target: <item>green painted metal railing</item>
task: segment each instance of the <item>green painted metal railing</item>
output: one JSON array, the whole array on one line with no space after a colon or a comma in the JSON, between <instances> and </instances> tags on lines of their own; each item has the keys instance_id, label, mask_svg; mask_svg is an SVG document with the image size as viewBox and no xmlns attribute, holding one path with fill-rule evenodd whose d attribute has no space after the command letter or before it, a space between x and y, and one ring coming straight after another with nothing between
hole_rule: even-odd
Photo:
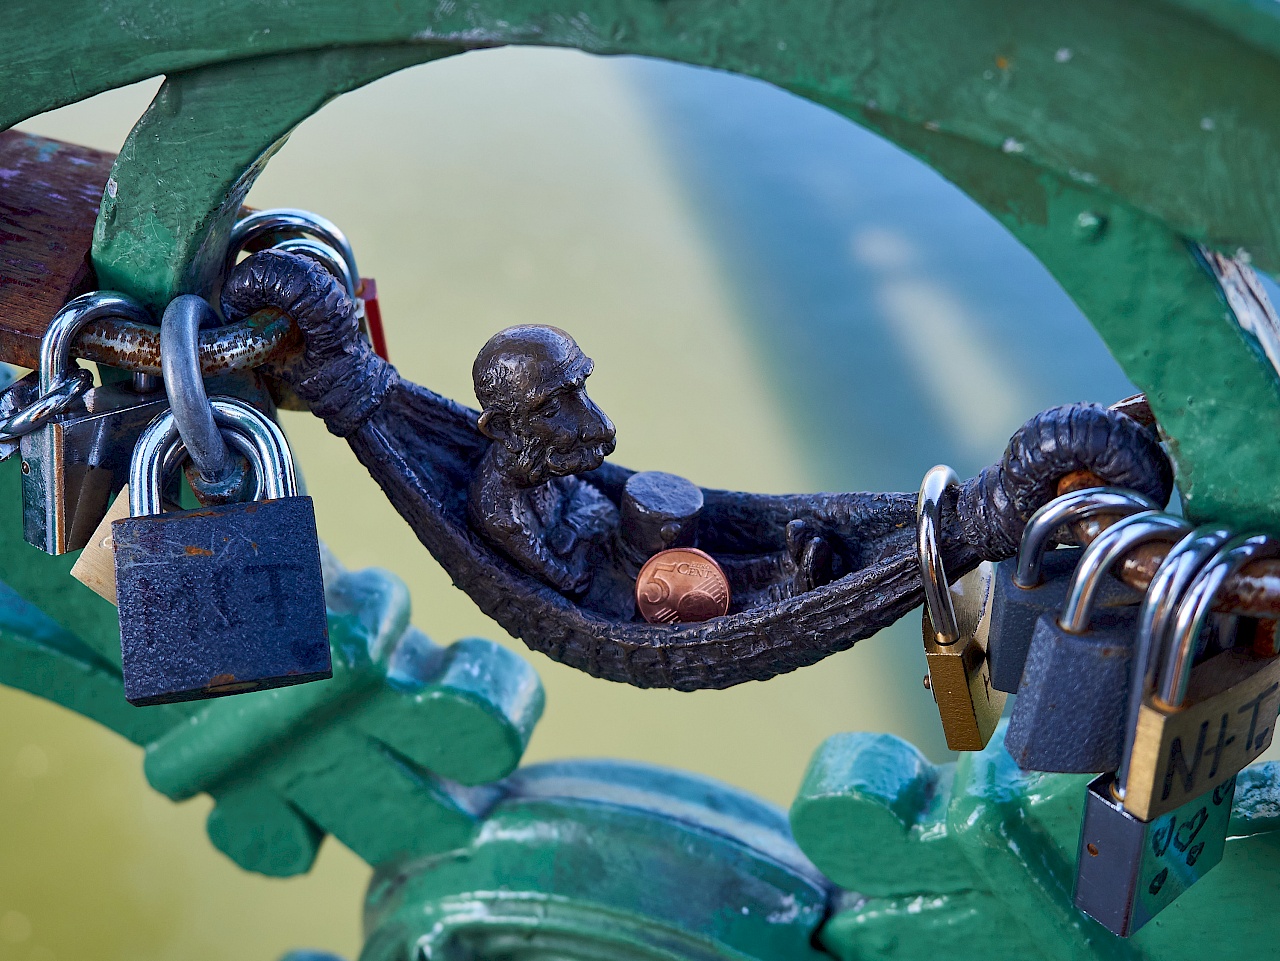
<instances>
[{"instance_id":1,"label":"green painted metal railing","mask_svg":"<svg viewBox=\"0 0 1280 961\"><path fill-rule=\"evenodd\" d=\"M381 868L370 894L367 958L525 956L612 958L929 958L1193 958L1211 943L1254 958L1270 950L1278 777L1270 765L1243 774L1226 863L1131 942L1116 940L1069 907L1069 886L1083 790L1080 778L1021 774L998 746L938 769L896 738L837 735L818 752L791 816L802 857L777 814L731 790L679 775L618 765L556 765L513 774L541 707L540 686L523 661L482 640L438 648L409 626L406 596L392 576L328 570L334 682L214 702L135 711L122 702L114 610L65 577L70 559L33 556L8 520L0 530L0 680L60 702L147 746L146 776L171 798L212 793L211 840L244 868L281 876L307 870L326 831ZM158 6L148 0L21 2L7 4L0 127L139 79L164 73L167 82L121 152L104 196L92 254L101 282L160 306L180 292L205 292L216 277L231 220L256 176L294 127L334 96L403 68L493 44L536 44L664 58L757 76L834 110L914 152L990 211L1043 262L1094 324L1167 430L1187 513L1239 525L1280 526L1280 396L1275 369L1232 312L1196 244L1275 273L1280 262L1280 6L1258 0L899 3L870 0L476 0L465 2L215 0ZM16 464L0 467L0 497L17 502Z\"/></svg>"}]
</instances>

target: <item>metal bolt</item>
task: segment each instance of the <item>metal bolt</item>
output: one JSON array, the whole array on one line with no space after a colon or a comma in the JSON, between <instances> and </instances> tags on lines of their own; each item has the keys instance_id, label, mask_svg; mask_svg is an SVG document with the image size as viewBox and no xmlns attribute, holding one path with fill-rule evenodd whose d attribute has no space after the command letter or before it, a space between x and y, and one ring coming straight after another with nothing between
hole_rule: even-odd
<instances>
[{"instance_id":1,"label":"metal bolt","mask_svg":"<svg viewBox=\"0 0 1280 961\"><path fill-rule=\"evenodd\" d=\"M1106 217L1092 211L1082 211L1077 215L1074 225L1074 231L1078 239L1086 243L1095 243L1102 239L1106 231L1108 222Z\"/></svg>"},{"instance_id":2,"label":"metal bolt","mask_svg":"<svg viewBox=\"0 0 1280 961\"><path fill-rule=\"evenodd\" d=\"M30 463L25 460L21 462L21 471L23 475L29 475L31 471Z\"/></svg>"},{"instance_id":3,"label":"metal bolt","mask_svg":"<svg viewBox=\"0 0 1280 961\"><path fill-rule=\"evenodd\" d=\"M929 674L925 674L923 677L923 685L926 690L932 690L931 678Z\"/></svg>"}]
</instances>

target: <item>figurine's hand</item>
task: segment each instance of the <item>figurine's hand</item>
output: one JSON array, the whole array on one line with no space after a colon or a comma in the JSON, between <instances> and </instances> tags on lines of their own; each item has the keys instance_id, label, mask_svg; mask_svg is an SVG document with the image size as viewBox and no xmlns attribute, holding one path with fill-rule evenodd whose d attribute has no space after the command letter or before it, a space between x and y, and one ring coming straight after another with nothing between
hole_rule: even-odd
<instances>
[{"instance_id":1,"label":"figurine's hand","mask_svg":"<svg viewBox=\"0 0 1280 961\"><path fill-rule=\"evenodd\" d=\"M592 581L592 572L588 569L577 564L569 565L557 564L546 572L558 591L572 597L580 597L586 593Z\"/></svg>"},{"instance_id":2,"label":"figurine's hand","mask_svg":"<svg viewBox=\"0 0 1280 961\"><path fill-rule=\"evenodd\" d=\"M371 346L359 331L356 306L338 281L319 264L307 257L266 249L247 258L230 273L222 290L223 313L232 320L272 306L288 314L299 326L305 341L304 351L274 368L273 373L289 384L334 433L345 437L365 422L398 379L394 369L375 354Z\"/></svg>"}]
</instances>

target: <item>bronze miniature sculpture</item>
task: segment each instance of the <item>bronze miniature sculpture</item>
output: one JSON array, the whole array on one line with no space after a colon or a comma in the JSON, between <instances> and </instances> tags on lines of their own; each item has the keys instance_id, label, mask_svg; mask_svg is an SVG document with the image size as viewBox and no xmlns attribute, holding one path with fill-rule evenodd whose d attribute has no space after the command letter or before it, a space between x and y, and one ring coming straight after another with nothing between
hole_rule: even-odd
<instances>
[{"instance_id":1,"label":"bronze miniature sculpture","mask_svg":"<svg viewBox=\"0 0 1280 961\"><path fill-rule=\"evenodd\" d=\"M518 566L571 597L584 596L619 518L617 508L599 490L575 476L599 468L615 446L614 425L586 394L585 381L594 366L568 334L550 326L519 326L502 331L487 342L475 360L472 379L482 408L477 428L492 442L478 465L469 491L468 518L475 529Z\"/></svg>"},{"instance_id":2,"label":"bronze miniature sculpture","mask_svg":"<svg viewBox=\"0 0 1280 961\"><path fill-rule=\"evenodd\" d=\"M222 292L224 314L233 320L270 307L292 316L304 333L305 351L276 373L337 436L343 436L424 545L483 611L530 647L595 676L643 687L722 688L795 670L867 638L920 604L921 590L913 539L915 495L887 493L768 495L703 489L690 543L715 558L729 580L734 603L725 616L691 624L648 624L636 619L633 600L634 564L603 548L603 525L617 522L633 472L606 462L556 487L549 518L587 525L584 530L546 530L511 546L512 531L494 533L472 519L474 498L503 494L511 504L524 499L494 483L495 462L506 459L484 429L513 440L512 421L485 416L402 379L359 335L353 305L337 282L318 264L278 251L261 251L242 262L228 277ZM982 560L1013 556L1027 517L1056 494L1056 479L1080 469L1165 504L1172 488L1172 470L1152 431L1124 414L1086 403L1044 411L1016 433L1002 461L966 483L943 503L942 553L948 571L958 578ZM607 445L603 415L579 393L588 366L566 334L524 330L500 337L481 359L514 349L524 363L552 357L551 368L578 372L555 381L589 425L581 440L588 452L569 454L564 467L590 466ZM543 575L544 560L520 561L538 543L555 546L550 557L595 556L599 561L588 583L561 560L557 584ZM482 404L495 398L485 380ZM668 535L689 536L676 522Z\"/></svg>"}]
</instances>

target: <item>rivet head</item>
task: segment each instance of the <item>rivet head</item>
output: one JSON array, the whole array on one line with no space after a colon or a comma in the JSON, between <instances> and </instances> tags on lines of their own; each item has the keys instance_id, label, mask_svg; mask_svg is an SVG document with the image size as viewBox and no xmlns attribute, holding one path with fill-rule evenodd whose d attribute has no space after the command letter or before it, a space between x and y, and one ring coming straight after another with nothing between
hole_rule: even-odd
<instances>
[{"instance_id":1,"label":"rivet head","mask_svg":"<svg viewBox=\"0 0 1280 961\"><path fill-rule=\"evenodd\" d=\"M1077 238L1086 243L1095 243L1102 239L1106 231L1108 223L1106 216L1091 211L1082 211L1076 216L1073 228Z\"/></svg>"},{"instance_id":2,"label":"rivet head","mask_svg":"<svg viewBox=\"0 0 1280 961\"><path fill-rule=\"evenodd\" d=\"M30 475L31 469L29 462L25 461L21 461L21 471L23 475Z\"/></svg>"}]
</instances>

